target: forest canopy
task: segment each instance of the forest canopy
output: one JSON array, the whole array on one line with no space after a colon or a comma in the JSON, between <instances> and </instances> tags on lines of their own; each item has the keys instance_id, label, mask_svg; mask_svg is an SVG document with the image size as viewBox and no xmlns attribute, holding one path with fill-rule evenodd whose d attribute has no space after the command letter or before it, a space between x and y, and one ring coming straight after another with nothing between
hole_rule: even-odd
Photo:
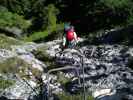
<instances>
[{"instance_id":1,"label":"forest canopy","mask_svg":"<svg viewBox=\"0 0 133 100\"><path fill-rule=\"evenodd\" d=\"M35 41L48 36L49 35L56 33L62 33L61 30L63 30L63 26L64 22L70 22L75 26L76 30L80 35L85 34L83 35L88 35L93 32L95 32L101 30L111 29L117 27L126 27L133 24L133 1L131 0L80 0L0 0L0 28L3 28L3 26L17 27L23 31L23 35L26 36L26 40ZM38 37L34 34L39 34L37 33L42 34Z\"/></svg>"}]
</instances>

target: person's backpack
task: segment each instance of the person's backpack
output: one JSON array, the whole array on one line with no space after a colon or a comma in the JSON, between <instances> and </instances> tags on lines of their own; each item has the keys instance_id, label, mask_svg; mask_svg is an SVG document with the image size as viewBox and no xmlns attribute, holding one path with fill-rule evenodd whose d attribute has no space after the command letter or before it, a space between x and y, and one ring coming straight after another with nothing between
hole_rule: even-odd
<instances>
[{"instance_id":1,"label":"person's backpack","mask_svg":"<svg viewBox=\"0 0 133 100\"><path fill-rule=\"evenodd\" d=\"M74 38L74 32L72 31L68 31L66 35L66 37L68 41L72 41Z\"/></svg>"}]
</instances>

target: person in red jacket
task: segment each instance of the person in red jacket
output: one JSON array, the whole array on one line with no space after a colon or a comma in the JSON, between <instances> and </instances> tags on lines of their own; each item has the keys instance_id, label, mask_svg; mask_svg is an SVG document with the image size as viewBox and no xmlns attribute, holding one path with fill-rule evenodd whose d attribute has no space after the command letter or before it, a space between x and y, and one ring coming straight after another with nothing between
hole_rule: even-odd
<instances>
[{"instance_id":1,"label":"person in red jacket","mask_svg":"<svg viewBox=\"0 0 133 100\"><path fill-rule=\"evenodd\" d=\"M63 42L63 48L70 48L74 46L75 44L76 46L76 44L78 41L77 42L78 38L73 26L68 23L66 24L65 25L64 29Z\"/></svg>"}]
</instances>

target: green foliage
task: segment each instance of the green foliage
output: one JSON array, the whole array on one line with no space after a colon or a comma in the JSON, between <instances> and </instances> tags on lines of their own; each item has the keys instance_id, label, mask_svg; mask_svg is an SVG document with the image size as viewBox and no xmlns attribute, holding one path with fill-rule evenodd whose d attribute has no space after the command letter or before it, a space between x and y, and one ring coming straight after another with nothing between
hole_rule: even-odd
<instances>
[{"instance_id":1,"label":"green foliage","mask_svg":"<svg viewBox=\"0 0 133 100\"><path fill-rule=\"evenodd\" d=\"M52 31L56 30L56 24L57 20L56 16L59 12L57 8L52 4L50 4L49 6L48 4L47 10L48 14L47 12L48 21L48 25L47 30L52 30Z\"/></svg>"},{"instance_id":2,"label":"green foliage","mask_svg":"<svg viewBox=\"0 0 133 100\"><path fill-rule=\"evenodd\" d=\"M100 0L100 2L101 2L107 6L107 7L115 9L116 8L125 8L126 6L126 8L133 2L130 0Z\"/></svg>"},{"instance_id":3,"label":"green foliage","mask_svg":"<svg viewBox=\"0 0 133 100\"><path fill-rule=\"evenodd\" d=\"M9 87L15 83L15 81L11 80L7 80L0 78L0 89L5 89Z\"/></svg>"},{"instance_id":4,"label":"green foliage","mask_svg":"<svg viewBox=\"0 0 133 100\"><path fill-rule=\"evenodd\" d=\"M23 17L24 16L21 16L15 13L10 12L6 11L8 12L2 11L0 11L0 28L11 27L16 27L22 29L26 29L30 26L30 22L25 20Z\"/></svg>"},{"instance_id":5,"label":"green foliage","mask_svg":"<svg viewBox=\"0 0 133 100\"><path fill-rule=\"evenodd\" d=\"M133 25L133 12L129 12L131 13L130 14L127 20L128 25ZM133 11L133 9L131 10Z\"/></svg>"},{"instance_id":6,"label":"green foliage","mask_svg":"<svg viewBox=\"0 0 133 100\"><path fill-rule=\"evenodd\" d=\"M43 27L45 27L47 28L43 31L37 32L32 33L29 37L25 37L24 40L29 41L35 41L41 39L43 39L54 32L57 32L62 29L63 31L63 24L57 24L57 20L56 16L59 12L57 8L54 8L56 7L52 4L48 5L48 6L45 11L47 12L47 16L46 17L47 21L47 25L45 26L45 23Z\"/></svg>"},{"instance_id":7,"label":"green foliage","mask_svg":"<svg viewBox=\"0 0 133 100\"><path fill-rule=\"evenodd\" d=\"M32 33L29 37L25 36L27 37L24 37L24 41L33 41L41 39L47 36L48 36L48 31L43 31L41 32L36 32Z\"/></svg>"},{"instance_id":8,"label":"green foliage","mask_svg":"<svg viewBox=\"0 0 133 100\"><path fill-rule=\"evenodd\" d=\"M32 10L33 10L33 9L37 3L39 1L35 0L0 0L0 4L5 7L8 8L9 11L14 12L16 13L25 15Z\"/></svg>"},{"instance_id":9,"label":"green foliage","mask_svg":"<svg viewBox=\"0 0 133 100\"><path fill-rule=\"evenodd\" d=\"M24 43L11 37L9 37L3 34L0 34L0 48L3 49L11 49L11 45L20 45Z\"/></svg>"},{"instance_id":10,"label":"green foliage","mask_svg":"<svg viewBox=\"0 0 133 100\"><path fill-rule=\"evenodd\" d=\"M47 14L45 9L46 5L45 7L44 2L43 0L0 0L1 7L2 6L3 6L9 10L11 12L16 13L20 15L24 16L25 19L28 19L32 21L32 25L30 31L33 32L35 30L42 29L42 26L45 25L46 25L46 20L47 22L46 16Z\"/></svg>"},{"instance_id":11,"label":"green foliage","mask_svg":"<svg viewBox=\"0 0 133 100\"><path fill-rule=\"evenodd\" d=\"M35 31L39 29L43 30L41 29L46 30L48 27L49 31L51 28L55 28L56 26L56 16L58 13L59 12L57 8L52 4L45 5L45 1L41 0L3 0L1 1L0 1L2 5L3 6L7 8L8 8L8 10L14 13L16 13L20 15L23 15L26 19L30 19L32 21L32 25L31 29L33 33L34 29Z\"/></svg>"},{"instance_id":12,"label":"green foliage","mask_svg":"<svg viewBox=\"0 0 133 100\"><path fill-rule=\"evenodd\" d=\"M49 36L52 36L49 38L60 37L61 37L63 32L64 23L63 25L63 23L61 24L55 24L48 27L47 30L43 31L37 32L32 33L30 36L26 36L22 39L25 41L34 41L43 39ZM61 35L61 36L60 36L60 35Z\"/></svg>"},{"instance_id":13,"label":"green foliage","mask_svg":"<svg viewBox=\"0 0 133 100\"><path fill-rule=\"evenodd\" d=\"M45 38L50 36L54 37L59 34L60 35L63 29L62 24L65 21L72 21L72 23L76 26L76 30L80 33L87 36L90 31L92 32L95 31L107 29L114 28L118 26L123 26L132 25L133 23L133 1L131 0L93 0L87 1L89 0L65 1L61 0L57 1L51 0L0 0L1 7L4 12L4 13L11 12L7 14L6 13L6 17L1 18L1 15L0 18L0 26L16 26L23 29L27 28L28 26L24 24L26 22L22 21L18 21L22 18L16 18L20 19L14 22L10 16L16 16L16 13L20 15L24 18L29 20L33 23L32 24L28 29L28 34L24 39L27 41L32 41L41 40ZM60 31L58 26L62 26L62 30ZM76 20L79 20L79 22L76 23ZM75 11L79 11L80 12L75 12ZM58 20L57 18L58 15ZM7 21L4 20L6 19Z\"/></svg>"},{"instance_id":14,"label":"green foliage","mask_svg":"<svg viewBox=\"0 0 133 100\"><path fill-rule=\"evenodd\" d=\"M64 93L60 94L58 94L59 100L82 100L83 99L83 95L79 94L81 95L72 95ZM93 100L95 99L91 96L87 96L87 98L85 99L89 100Z\"/></svg>"},{"instance_id":15,"label":"green foliage","mask_svg":"<svg viewBox=\"0 0 133 100\"><path fill-rule=\"evenodd\" d=\"M128 19L125 19L126 24L128 25L133 24L133 20L132 22L133 16L132 18L133 14L133 1L131 0L100 0L100 2L101 2L107 7L113 9L114 12L118 13L118 14L123 12L124 14L127 18Z\"/></svg>"},{"instance_id":16,"label":"green foliage","mask_svg":"<svg viewBox=\"0 0 133 100\"><path fill-rule=\"evenodd\" d=\"M0 4L5 7L11 10L15 9L16 6L17 8L16 4L18 4L18 0L0 0Z\"/></svg>"}]
</instances>

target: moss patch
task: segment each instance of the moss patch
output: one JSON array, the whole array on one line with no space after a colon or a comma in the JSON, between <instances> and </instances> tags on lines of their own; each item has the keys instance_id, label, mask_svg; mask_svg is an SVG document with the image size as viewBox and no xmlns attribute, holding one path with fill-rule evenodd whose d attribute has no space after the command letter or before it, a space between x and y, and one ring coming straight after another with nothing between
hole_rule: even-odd
<instances>
[{"instance_id":1,"label":"moss patch","mask_svg":"<svg viewBox=\"0 0 133 100\"><path fill-rule=\"evenodd\" d=\"M0 49L11 49L11 45L20 45L24 43L20 41L15 39L16 38L9 37L3 34L0 34Z\"/></svg>"},{"instance_id":2,"label":"moss patch","mask_svg":"<svg viewBox=\"0 0 133 100\"><path fill-rule=\"evenodd\" d=\"M79 94L80 95L72 95L65 93L61 93L63 94L58 94L58 96L59 100L83 100L83 95ZM93 100L95 99L91 96L86 96L86 100Z\"/></svg>"},{"instance_id":3,"label":"moss patch","mask_svg":"<svg viewBox=\"0 0 133 100\"><path fill-rule=\"evenodd\" d=\"M0 79L0 89L5 89L9 87L15 83L15 81L11 80Z\"/></svg>"}]
</instances>

